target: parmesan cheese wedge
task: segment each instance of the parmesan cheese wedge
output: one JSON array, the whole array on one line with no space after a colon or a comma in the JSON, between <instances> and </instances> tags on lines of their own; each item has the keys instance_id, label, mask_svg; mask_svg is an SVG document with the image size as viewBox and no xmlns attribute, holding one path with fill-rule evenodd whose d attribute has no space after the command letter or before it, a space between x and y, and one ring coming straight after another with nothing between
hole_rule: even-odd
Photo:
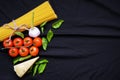
<instances>
[{"instance_id":1,"label":"parmesan cheese wedge","mask_svg":"<svg viewBox=\"0 0 120 80\"><path fill-rule=\"evenodd\" d=\"M39 58L40 57L36 57L34 58L29 60L18 64L14 66L14 70L18 76L19 77L21 78L29 69Z\"/></svg>"}]
</instances>

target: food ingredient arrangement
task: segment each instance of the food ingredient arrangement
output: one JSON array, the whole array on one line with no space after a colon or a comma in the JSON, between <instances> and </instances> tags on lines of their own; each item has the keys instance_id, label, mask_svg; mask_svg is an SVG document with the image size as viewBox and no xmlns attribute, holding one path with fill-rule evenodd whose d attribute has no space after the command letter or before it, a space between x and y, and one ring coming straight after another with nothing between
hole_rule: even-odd
<instances>
[{"instance_id":1,"label":"food ingredient arrangement","mask_svg":"<svg viewBox=\"0 0 120 80\"><path fill-rule=\"evenodd\" d=\"M8 55L13 58L13 62L14 70L18 76L19 77L23 77L25 73L32 73L33 77L34 76L38 73L38 74L42 74L44 71L48 62L48 60L47 59L43 59L39 58L39 54L42 48L45 52L47 49L48 45L51 41L54 36L53 28L55 30L60 28L60 27L64 21L65 20L59 19L57 19L57 16L54 11L50 5L48 1L46 1L34 9L24 15L13 21L7 24L5 24L1 27L0 28L0 41L4 42L3 43L3 47L2 50L8 50ZM44 28L47 23L55 18L57 20L51 24L51 30L50 28L45 36L41 36L41 34L44 34L45 28ZM24 31L27 30L27 35L24 35L23 31ZM40 27L35 27L35 26L39 26Z\"/></svg>"}]
</instances>

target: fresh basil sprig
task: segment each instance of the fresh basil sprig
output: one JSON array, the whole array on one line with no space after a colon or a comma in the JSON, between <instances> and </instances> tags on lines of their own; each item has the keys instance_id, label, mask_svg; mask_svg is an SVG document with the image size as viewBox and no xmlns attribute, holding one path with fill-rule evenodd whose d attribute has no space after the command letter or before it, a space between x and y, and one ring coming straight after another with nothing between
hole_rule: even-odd
<instances>
[{"instance_id":1,"label":"fresh basil sprig","mask_svg":"<svg viewBox=\"0 0 120 80\"><path fill-rule=\"evenodd\" d=\"M14 64L18 63L20 58L22 57L19 56L13 59L13 64Z\"/></svg>"},{"instance_id":2,"label":"fresh basil sprig","mask_svg":"<svg viewBox=\"0 0 120 80\"><path fill-rule=\"evenodd\" d=\"M44 33L44 27L41 27L41 32Z\"/></svg>"},{"instance_id":3,"label":"fresh basil sprig","mask_svg":"<svg viewBox=\"0 0 120 80\"><path fill-rule=\"evenodd\" d=\"M44 27L47 23L47 21L43 22L40 26L42 34L43 32L44 34Z\"/></svg>"},{"instance_id":4,"label":"fresh basil sprig","mask_svg":"<svg viewBox=\"0 0 120 80\"><path fill-rule=\"evenodd\" d=\"M60 28L62 24L62 23L65 21L61 19L57 21L52 24L52 28L56 29Z\"/></svg>"},{"instance_id":5,"label":"fresh basil sprig","mask_svg":"<svg viewBox=\"0 0 120 80\"><path fill-rule=\"evenodd\" d=\"M44 59L37 61L34 66L35 67L30 68L33 69L33 76L35 76L35 74L40 73L38 74L42 74L44 71L48 62L48 60L47 59ZM29 70L29 72L30 72L30 71Z\"/></svg>"},{"instance_id":6,"label":"fresh basil sprig","mask_svg":"<svg viewBox=\"0 0 120 80\"><path fill-rule=\"evenodd\" d=\"M47 59L44 59L40 60L34 64L39 64L48 63L48 60Z\"/></svg>"},{"instance_id":7,"label":"fresh basil sprig","mask_svg":"<svg viewBox=\"0 0 120 80\"><path fill-rule=\"evenodd\" d=\"M47 23L47 21L43 22L40 26L41 27L45 26Z\"/></svg>"},{"instance_id":8,"label":"fresh basil sprig","mask_svg":"<svg viewBox=\"0 0 120 80\"><path fill-rule=\"evenodd\" d=\"M43 22L40 26L42 34L43 32L44 34L44 26L45 26L47 22Z\"/></svg>"},{"instance_id":9,"label":"fresh basil sprig","mask_svg":"<svg viewBox=\"0 0 120 80\"><path fill-rule=\"evenodd\" d=\"M33 56L29 55L28 56L22 57L19 56L13 59L13 64L15 64L22 61L29 59Z\"/></svg>"},{"instance_id":10,"label":"fresh basil sprig","mask_svg":"<svg viewBox=\"0 0 120 80\"><path fill-rule=\"evenodd\" d=\"M19 58L19 61L23 61L31 58L33 56L29 55L24 57Z\"/></svg>"},{"instance_id":11,"label":"fresh basil sprig","mask_svg":"<svg viewBox=\"0 0 120 80\"><path fill-rule=\"evenodd\" d=\"M39 74L43 73L46 67L47 63L44 63L40 64L38 68L38 72Z\"/></svg>"},{"instance_id":12,"label":"fresh basil sprig","mask_svg":"<svg viewBox=\"0 0 120 80\"><path fill-rule=\"evenodd\" d=\"M50 29L47 34L47 39L49 43L53 37L54 34L52 30Z\"/></svg>"},{"instance_id":13,"label":"fresh basil sprig","mask_svg":"<svg viewBox=\"0 0 120 80\"><path fill-rule=\"evenodd\" d=\"M43 50L47 50L48 43L51 41L54 35L54 31L53 33L52 29L49 29L48 33L47 34L46 39L44 36L42 39L42 44ZM61 19L59 20L58 20L52 24L52 28L56 29L60 28L62 24L62 23L65 21ZM44 27L42 26L46 26L44 25L48 22L44 22L40 25L42 33L44 33Z\"/></svg>"},{"instance_id":14,"label":"fresh basil sprig","mask_svg":"<svg viewBox=\"0 0 120 80\"><path fill-rule=\"evenodd\" d=\"M44 50L47 50L48 42L48 40L44 37L42 37L42 46Z\"/></svg>"},{"instance_id":15,"label":"fresh basil sprig","mask_svg":"<svg viewBox=\"0 0 120 80\"><path fill-rule=\"evenodd\" d=\"M24 38L24 34L21 32L17 31L13 34L15 34L23 38Z\"/></svg>"},{"instance_id":16,"label":"fresh basil sprig","mask_svg":"<svg viewBox=\"0 0 120 80\"><path fill-rule=\"evenodd\" d=\"M33 72L33 75L34 77L37 72L39 65L35 65Z\"/></svg>"}]
</instances>

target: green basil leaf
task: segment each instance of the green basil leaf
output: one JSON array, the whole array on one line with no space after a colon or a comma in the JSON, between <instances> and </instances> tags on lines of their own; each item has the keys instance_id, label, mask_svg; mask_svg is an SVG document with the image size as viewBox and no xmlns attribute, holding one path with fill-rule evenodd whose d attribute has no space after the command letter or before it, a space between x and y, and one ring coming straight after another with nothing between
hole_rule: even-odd
<instances>
[{"instance_id":1,"label":"green basil leaf","mask_svg":"<svg viewBox=\"0 0 120 80\"><path fill-rule=\"evenodd\" d=\"M47 34L47 39L49 43L53 37L54 34L52 30L50 29Z\"/></svg>"},{"instance_id":2,"label":"green basil leaf","mask_svg":"<svg viewBox=\"0 0 120 80\"><path fill-rule=\"evenodd\" d=\"M52 28L56 29L60 28L60 27L64 21L64 20L61 19L57 21L52 24Z\"/></svg>"},{"instance_id":3,"label":"green basil leaf","mask_svg":"<svg viewBox=\"0 0 120 80\"><path fill-rule=\"evenodd\" d=\"M19 60L17 59L15 60L13 60L13 64L15 64L19 62Z\"/></svg>"},{"instance_id":4,"label":"green basil leaf","mask_svg":"<svg viewBox=\"0 0 120 80\"><path fill-rule=\"evenodd\" d=\"M23 38L24 38L24 34L21 32L15 32L15 34Z\"/></svg>"},{"instance_id":5,"label":"green basil leaf","mask_svg":"<svg viewBox=\"0 0 120 80\"><path fill-rule=\"evenodd\" d=\"M33 56L29 55L24 57L19 56L13 59L13 64L15 64L21 61L27 60L28 59L32 57Z\"/></svg>"},{"instance_id":6,"label":"green basil leaf","mask_svg":"<svg viewBox=\"0 0 120 80\"><path fill-rule=\"evenodd\" d=\"M20 58L22 57L19 56L13 59L13 64L14 64L18 63Z\"/></svg>"},{"instance_id":7,"label":"green basil leaf","mask_svg":"<svg viewBox=\"0 0 120 80\"><path fill-rule=\"evenodd\" d=\"M40 64L38 68L38 72L39 74L43 73L46 67L47 63L42 63L44 64Z\"/></svg>"},{"instance_id":8,"label":"green basil leaf","mask_svg":"<svg viewBox=\"0 0 120 80\"><path fill-rule=\"evenodd\" d=\"M48 63L48 60L46 59L41 59L43 60L39 60L39 61L34 64L37 64Z\"/></svg>"},{"instance_id":9,"label":"green basil leaf","mask_svg":"<svg viewBox=\"0 0 120 80\"><path fill-rule=\"evenodd\" d=\"M37 72L37 68L38 70L39 65L35 65L33 72L33 75L34 77Z\"/></svg>"},{"instance_id":10,"label":"green basil leaf","mask_svg":"<svg viewBox=\"0 0 120 80\"><path fill-rule=\"evenodd\" d=\"M40 26L42 34L43 32L44 34L44 27L47 23L47 21L43 22Z\"/></svg>"},{"instance_id":11,"label":"green basil leaf","mask_svg":"<svg viewBox=\"0 0 120 80\"><path fill-rule=\"evenodd\" d=\"M44 36L42 39L42 46L44 50L47 50L48 42L46 38Z\"/></svg>"},{"instance_id":12,"label":"green basil leaf","mask_svg":"<svg viewBox=\"0 0 120 80\"><path fill-rule=\"evenodd\" d=\"M31 55L27 55L29 56L21 57L20 56L19 61L23 61L28 59L32 57Z\"/></svg>"},{"instance_id":13,"label":"green basil leaf","mask_svg":"<svg viewBox=\"0 0 120 80\"><path fill-rule=\"evenodd\" d=\"M41 27L45 26L47 23L47 21L43 22L40 26Z\"/></svg>"},{"instance_id":14,"label":"green basil leaf","mask_svg":"<svg viewBox=\"0 0 120 80\"><path fill-rule=\"evenodd\" d=\"M41 27L41 32L44 33L44 27Z\"/></svg>"}]
</instances>

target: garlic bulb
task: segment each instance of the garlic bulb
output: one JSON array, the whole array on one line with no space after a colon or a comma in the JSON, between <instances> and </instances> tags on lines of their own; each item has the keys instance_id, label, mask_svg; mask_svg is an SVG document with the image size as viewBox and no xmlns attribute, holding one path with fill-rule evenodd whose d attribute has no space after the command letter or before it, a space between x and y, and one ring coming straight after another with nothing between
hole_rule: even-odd
<instances>
[{"instance_id":1,"label":"garlic bulb","mask_svg":"<svg viewBox=\"0 0 120 80\"><path fill-rule=\"evenodd\" d=\"M29 36L34 38L35 37L36 37L40 35L40 31L37 27L33 27L29 29Z\"/></svg>"}]
</instances>

